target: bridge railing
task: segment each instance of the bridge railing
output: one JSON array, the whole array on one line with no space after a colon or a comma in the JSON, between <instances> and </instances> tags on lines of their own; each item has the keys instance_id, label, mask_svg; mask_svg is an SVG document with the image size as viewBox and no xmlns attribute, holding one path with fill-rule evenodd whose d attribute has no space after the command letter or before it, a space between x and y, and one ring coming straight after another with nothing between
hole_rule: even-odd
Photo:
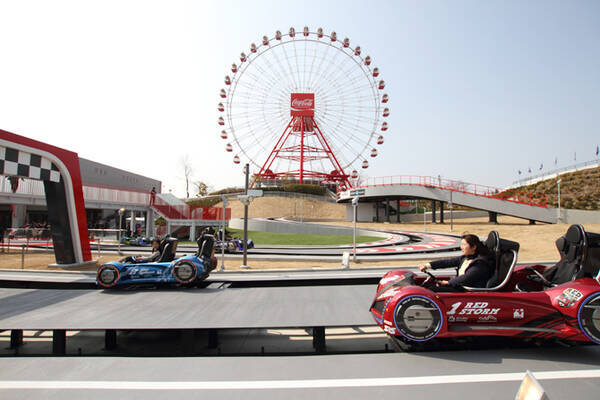
<instances>
[{"instance_id":1,"label":"bridge railing","mask_svg":"<svg viewBox=\"0 0 600 400\"><path fill-rule=\"evenodd\" d=\"M471 183L455 180L445 179L440 177L405 175L396 175L394 176L389 176L368 178L360 183L360 185L352 189L367 187L401 185L409 185L430 187L479 196L498 199L523 204L547 208L547 200L545 195L512 190L505 190L490 186Z\"/></svg>"}]
</instances>

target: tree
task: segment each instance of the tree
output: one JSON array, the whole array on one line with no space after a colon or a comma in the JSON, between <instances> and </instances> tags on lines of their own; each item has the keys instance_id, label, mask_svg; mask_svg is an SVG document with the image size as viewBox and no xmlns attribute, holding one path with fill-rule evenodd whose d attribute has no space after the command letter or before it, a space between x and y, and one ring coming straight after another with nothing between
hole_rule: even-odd
<instances>
[{"instance_id":1,"label":"tree","mask_svg":"<svg viewBox=\"0 0 600 400\"><path fill-rule=\"evenodd\" d=\"M197 197L198 196L203 196L207 194L210 190L210 189L209 185L202 181L197 181L193 183L196 188Z\"/></svg>"},{"instance_id":2,"label":"tree","mask_svg":"<svg viewBox=\"0 0 600 400\"><path fill-rule=\"evenodd\" d=\"M186 154L180 158L180 164L183 170L185 180L186 194L186 198L189 198L189 187L191 176L193 172L193 169L188 155Z\"/></svg>"}]
</instances>

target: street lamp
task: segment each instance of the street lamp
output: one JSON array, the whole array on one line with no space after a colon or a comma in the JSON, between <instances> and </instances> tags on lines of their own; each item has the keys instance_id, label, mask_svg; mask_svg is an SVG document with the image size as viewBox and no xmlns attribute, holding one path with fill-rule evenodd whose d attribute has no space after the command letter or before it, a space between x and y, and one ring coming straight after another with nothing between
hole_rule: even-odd
<instances>
[{"instance_id":1,"label":"street lamp","mask_svg":"<svg viewBox=\"0 0 600 400\"><path fill-rule=\"evenodd\" d=\"M118 253L121 254L120 243L121 245L121 236L122 220L122 216L125 211L125 208L121 208L118 210L119 218L119 225L117 234L118 242Z\"/></svg>"},{"instance_id":2,"label":"street lamp","mask_svg":"<svg viewBox=\"0 0 600 400\"><path fill-rule=\"evenodd\" d=\"M245 198L242 202L244 205L244 230L243 241L244 239L243 246L243 264L239 267L245 269L250 267L247 264L247 253L248 231L248 209L249 201L248 197L249 181L249 165L248 163L244 165L245 183L245 195L244 193Z\"/></svg>"},{"instance_id":3,"label":"street lamp","mask_svg":"<svg viewBox=\"0 0 600 400\"><path fill-rule=\"evenodd\" d=\"M226 241L225 243L226 221L226 213L227 199L225 195L221 195L222 202L223 204L222 219L222 223L221 250L221 265L220 269L221 271L225 270L224 256Z\"/></svg>"},{"instance_id":4,"label":"street lamp","mask_svg":"<svg viewBox=\"0 0 600 400\"><path fill-rule=\"evenodd\" d=\"M558 210L557 223L560 223L561 219L561 212L560 193L560 187L561 179L559 179L557 180L558 196Z\"/></svg>"}]
</instances>

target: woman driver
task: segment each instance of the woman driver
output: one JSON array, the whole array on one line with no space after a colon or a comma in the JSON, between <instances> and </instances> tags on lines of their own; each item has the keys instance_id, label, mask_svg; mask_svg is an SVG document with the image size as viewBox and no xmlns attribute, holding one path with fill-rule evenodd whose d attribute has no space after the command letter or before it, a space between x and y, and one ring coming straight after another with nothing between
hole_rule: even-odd
<instances>
[{"instance_id":1,"label":"woman driver","mask_svg":"<svg viewBox=\"0 0 600 400\"><path fill-rule=\"evenodd\" d=\"M433 261L428 263L419 265L419 270L424 271L428 269L458 268L458 276L448 280L441 280L437 281L437 285L430 288L432 291L443 292L464 291L463 286L484 288L489 278L491 278L494 272L494 266L488 262L488 250L475 234L465 234L461 236L461 250L463 254L457 257Z\"/></svg>"}]
</instances>

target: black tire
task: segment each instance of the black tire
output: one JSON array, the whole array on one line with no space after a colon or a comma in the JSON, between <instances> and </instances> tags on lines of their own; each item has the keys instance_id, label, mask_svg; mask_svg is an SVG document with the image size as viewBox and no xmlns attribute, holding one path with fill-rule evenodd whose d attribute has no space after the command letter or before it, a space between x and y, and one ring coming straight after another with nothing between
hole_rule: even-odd
<instances>
[{"instance_id":1,"label":"black tire","mask_svg":"<svg viewBox=\"0 0 600 400\"><path fill-rule=\"evenodd\" d=\"M196 278L197 273L196 266L192 263L188 261L181 261L174 266L172 272L174 277L179 283L184 284L189 284L193 282Z\"/></svg>"},{"instance_id":2,"label":"black tire","mask_svg":"<svg viewBox=\"0 0 600 400\"><path fill-rule=\"evenodd\" d=\"M99 285L104 288L111 288L115 286L119 279L120 275L118 269L114 265L108 264L103 264L97 271L97 275L96 280Z\"/></svg>"},{"instance_id":3,"label":"black tire","mask_svg":"<svg viewBox=\"0 0 600 400\"><path fill-rule=\"evenodd\" d=\"M578 320L580 328L589 339L598 344L600 344L600 293L591 296L582 303L578 315Z\"/></svg>"}]
</instances>

